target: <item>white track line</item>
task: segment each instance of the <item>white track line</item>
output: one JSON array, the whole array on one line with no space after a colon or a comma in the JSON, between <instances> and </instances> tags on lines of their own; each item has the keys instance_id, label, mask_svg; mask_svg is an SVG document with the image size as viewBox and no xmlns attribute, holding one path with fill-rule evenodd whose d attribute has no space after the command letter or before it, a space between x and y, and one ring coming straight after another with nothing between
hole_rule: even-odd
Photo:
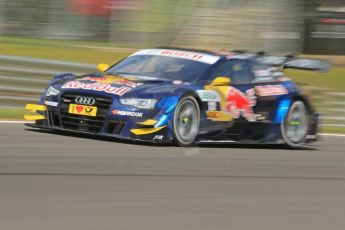
<instances>
[{"instance_id":1,"label":"white track line","mask_svg":"<svg viewBox=\"0 0 345 230\"><path fill-rule=\"evenodd\" d=\"M33 123L35 123L30 121L16 120L0 120L0 123L15 124ZM345 137L345 134L338 134L326 133L322 133L317 135L326 136L342 137Z\"/></svg>"},{"instance_id":2,"label":"white track line","mask_svg":"<svg viewBox=\"0 0 345 230\"><path fill-rule=\"evenodd\" d=\"M336 134L326 133L322 133L318 135L324 136L328 136L341 137L345 137L345 134Z\"/></svg>"},{"instance_id":3,"label":"white track line","mask_svg":"<svg viewBox=\"0 0 345 230\"><path fill-rule=\"evenodd\" d=\"M0 120L0 123L16 124L30 123L34 123L29 121L15 120Z\"/></svg>"}]
</instances>

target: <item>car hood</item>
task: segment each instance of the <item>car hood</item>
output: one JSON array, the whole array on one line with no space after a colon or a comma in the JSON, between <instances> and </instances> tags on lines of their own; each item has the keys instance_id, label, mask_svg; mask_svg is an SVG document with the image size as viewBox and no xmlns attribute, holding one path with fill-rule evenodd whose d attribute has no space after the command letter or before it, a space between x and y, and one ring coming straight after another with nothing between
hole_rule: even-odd
<instances>
[{"instance_id":1,"label":"car hood","mask_svg":"<svg viewBox=\"0 0 345 230\"><path fill-rule=\"evenodd\" d=\"M167 93L171 93L179 87L188 85L191 83L188 83L176 80L161 79L149 77L141 76L136 76L124 75L126 76L110 75L99 76L91 75L80 77L68 80L58 86L62 92L79 92L94 94L98 94L107 95L113 97L153 97L157 98L159 96L157 94Z\"/></svg>"}]
</instances>

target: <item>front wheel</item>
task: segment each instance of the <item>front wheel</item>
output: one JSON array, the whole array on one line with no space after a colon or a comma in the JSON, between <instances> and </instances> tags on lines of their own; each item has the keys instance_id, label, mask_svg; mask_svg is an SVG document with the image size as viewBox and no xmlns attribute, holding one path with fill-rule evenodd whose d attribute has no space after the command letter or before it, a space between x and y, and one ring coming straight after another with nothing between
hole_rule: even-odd
<instances>
[{"instance_id":1,"label":"front wheel","mask_svg":"<svg viewBox=\"0 0 345 230\"><path fill-rule=\"evenodd\" d=\"M173 120L173 131L176 143L181 146L189 146L194 144L196 137L198 133L200 122L200 112L199 105L195 98L191 96L187 96L182 98L178 104L175 110Z\"/></svg>"},{"instance_id":2,"label":"front wheel","mask_svg":"<svg viewBox=\"0 0 345 230\"><path fill-rule=\"evenodd\" d=\"M302 101L294 101L291 105L288 113L281 125L283 139L288 146L293 147L299 146L299 145L304 143L309 129L309 119L308 110L306 107L305 103Z\"/></svg>"}]
</instances>

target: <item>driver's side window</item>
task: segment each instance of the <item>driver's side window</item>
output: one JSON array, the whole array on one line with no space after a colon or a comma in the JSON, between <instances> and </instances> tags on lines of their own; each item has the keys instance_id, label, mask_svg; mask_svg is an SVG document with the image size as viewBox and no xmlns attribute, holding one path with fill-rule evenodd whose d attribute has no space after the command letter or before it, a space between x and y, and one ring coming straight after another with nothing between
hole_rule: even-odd
<instances>
[{"instance_id":1,"label":"driver's side window","mask_svg":"<svg viewBox=\"0 0 345 230\"><path fill-rule=\"evenodd\" d=\"M251 83L249 69L247 63L241 60L230 60L226 62L215 68L212 72L210 77L210 81L218 77L227 77L231 78L231 84L247 84Z\"/></svg>"}]
</instances>

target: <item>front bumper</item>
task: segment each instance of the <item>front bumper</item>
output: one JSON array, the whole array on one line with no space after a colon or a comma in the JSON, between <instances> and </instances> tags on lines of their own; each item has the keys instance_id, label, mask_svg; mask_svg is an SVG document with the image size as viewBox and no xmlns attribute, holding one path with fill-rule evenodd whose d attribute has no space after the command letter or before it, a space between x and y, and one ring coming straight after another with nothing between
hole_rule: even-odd
<instances>
[{"instance_id":1,"label":"front bumper","mask_svg":"<svg viewBox=\"0 0 345 230\"><path fill-rule=\"evenodd\" d=\"M34 124L27 124L27 126L35 128L54 130L61 131L66 131L76 133L90 134L98 136L111 137L136 141L143 141L155 143L170 143L172 140L168 131L168 121L163 123L159 120L143 118L138 119L120 116L111 114L111 108L99 113L96 117L91 117L79 115L69 114L66 109L62 107L63 105L56 107L41 105L34 105L30 104L25 107L31 111L23 117L27 120L34 121L36 122ZM156 112L155 118L165 117Z\"/></svg>"},{"instance_id":2,"label":"front bumper","mask_svg":"<svg viewBox=\"0 0 345 230\"><path fill-rule=\"evenodd\" d=\"M164 139L163 140L155 139L153 138L158 135L156 135L149 139L147 135L146 138L138 137L126 137L121 135L117 135L105 133L93 133L80 130L75 130L67 129L56 126L50 126L42 125L34 123L25 123L24 125L28 127L43 130L55 131L60 132L64 132L74 134L79 134L83 135L88 136L103 138L112 138L126 141L135 142L145 143L164 144L168 144L172 143L172 140L168 140Z\"/></svg>"}]
</instances>

